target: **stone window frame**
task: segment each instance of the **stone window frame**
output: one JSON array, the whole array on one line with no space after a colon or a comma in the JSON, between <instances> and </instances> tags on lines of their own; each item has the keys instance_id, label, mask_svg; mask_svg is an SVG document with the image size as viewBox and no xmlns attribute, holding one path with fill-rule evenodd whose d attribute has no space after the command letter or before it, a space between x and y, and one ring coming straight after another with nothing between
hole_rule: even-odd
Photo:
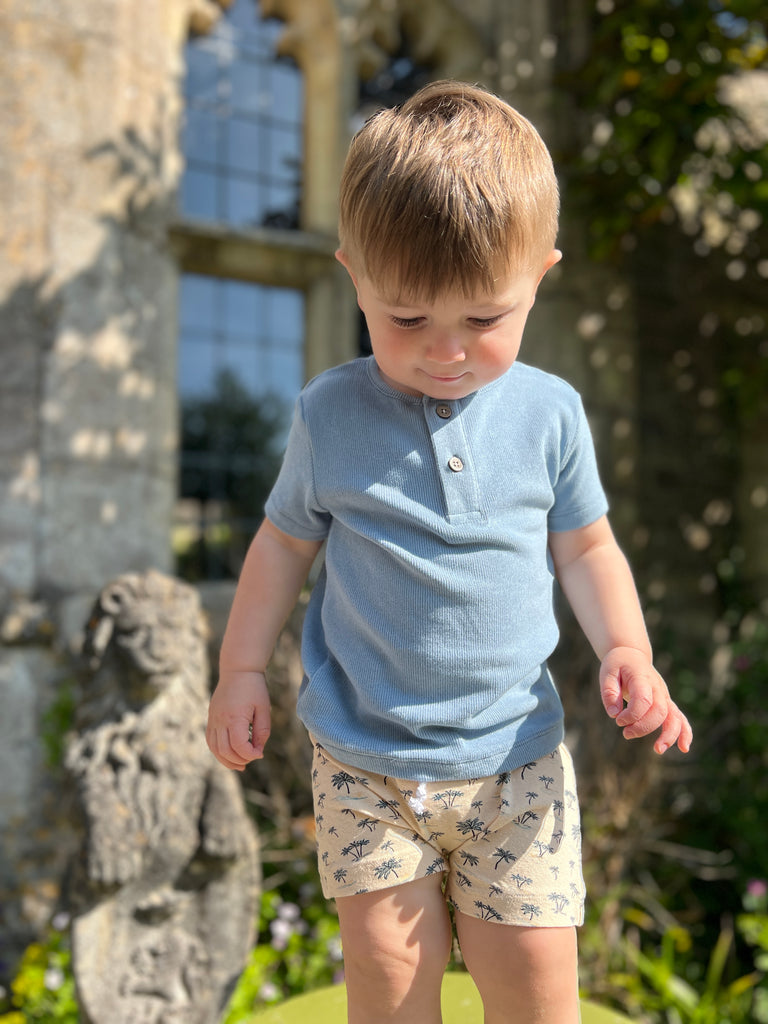
<instances>
[{"instance_id":1,"label":"stone window frame","mask_svg":"<svg viewBox=\"0 0 768 1024\"><path fill-rule=\"evenodd\" d=\"M334 147L318 146L308 125L333 121L339 94L314 88L308 79L307 68L313 68L315 54L296 44L319 30L318 9L326 4L297 3L291 11L279 9L279 4L254 0L255 11L263 17L279 17L285 26L278 43L277 54L291 56L301 70L304 94L304 164L307 169L301 195L301 223L298 229L267 227L242 228L179 214L169 229L169 240L180 274L195 274L271 287L285 287L301 291L304 296L304 374L307 379L326 364L354 355L352 333L348 331L340 338L332 339L314 313L318 305L327 306L322 293L338 291L339 277L334 257L337 244L335 236L335 210L332 216L324 209L318 210L308 178L326 180L335 172ZM209 2L193 9L190 19L191 35L210 31L226 2L219 7ZM301 22L302 8L312 16L310 27L303 21L304 31L296 34L296 17ZM327 22L322 25L324 38L330 34Z\"/></svg>"}]
</instances>

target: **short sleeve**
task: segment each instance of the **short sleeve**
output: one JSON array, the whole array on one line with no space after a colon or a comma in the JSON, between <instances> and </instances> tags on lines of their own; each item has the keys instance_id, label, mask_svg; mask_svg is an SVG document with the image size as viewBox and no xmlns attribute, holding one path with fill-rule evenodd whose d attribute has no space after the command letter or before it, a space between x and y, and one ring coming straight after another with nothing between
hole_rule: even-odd
<instances>
[{"instance_id":1,"label":"short sleeve","mask_svg":"<svg viewBox=\"0 0 768 1024\"><path fill-rule=\"evenodd\" d=\"M323 540L327 536L331 518L330 514L320 506L316 498L314 467L311 440L303 412L301 396L296 404L286 450L279 475L265 505L266 517L279 529L288 534L303 540Z\"/></svg>"},{"instance_id":2,"label":"short sleeve","mask_svg":"<svg viewBox=\"0 0 768 1024\"><path fill-rule=\"evenodd\" d=\"M592 436L582 404L579 400L573 429L569 433L564 450L561 454L560 468L554 483L555 500L548 517L548 529L552 532L563 532L584 527L595 521L607 512L608 504L600 479Z\"/></svg>"}]
</instances>

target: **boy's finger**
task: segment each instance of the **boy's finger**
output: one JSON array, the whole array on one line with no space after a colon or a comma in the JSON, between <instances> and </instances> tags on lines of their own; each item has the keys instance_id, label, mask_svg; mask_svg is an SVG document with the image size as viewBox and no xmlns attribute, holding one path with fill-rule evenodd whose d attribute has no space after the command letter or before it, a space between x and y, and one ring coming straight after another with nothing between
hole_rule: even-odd
<instances>
[{"instance_id":1,"label":"boy's finger","mask_svg":"<svg viewBox=\"0 0 768 1024\"><path fill-rule=\"evenodd\" d=\"M634 682L627 697L627 705L617 719L617 726L631 726L643 720L652 710L654 706L654 696L651 684L644 681L640 683ZM656 725L661 724L664 716L662 712Z\"/></svg>"},{"instance_id":2,"label":"boy's finger","mask_svg":"<svg viewBox=\"0 0 768 1024\"><path fill-rule=\"evenodd\" d=\"M692 729L687 719L675 705L673 710L665 721L661 733L653 747L657 753L662 754L676 744L683 753L689 752L692 739Z\"/></svg>"},{"instance_id":3,"label":"boy's finger","mask_svg":"<svg viewBox=\"0 0 768 1024\"><path fill-rule=\"evenodd\" d=\"M621 690L620 682L617 674L612 672L607 672L601 680L601 696L604 707L607 713L610 717L615 718L620 714L624 706Z\"/></svg>"},{"instance_id":4,"label":"boy's finger","mask_svg":"<svg viewBox=\"0 0 768 1024\"><path fill-rule=\"evenodd\" d=\"M269 707L258 706L254 710L253 718L250 724L250 741L254 750L254 756L261 757L263 754L264 747L271 733L271 716Z\"/></svg>"},{"instance_id":5,"label":"boy's finger","mask_svg":"<svg viewBox=\"0 0 768 1024\"><path fill-rule=\"evenodd\" d=\"M218 761L225 767L232 770L242 771L244 766L241 760L233 760L228 748L229 744L227 740L225 745L227 749L219 742L219 736L218 731L209 726L206 733L206 737L209 748Z\"/></svg>"},{"instance_id":6,"label":"boy's finger","mask_svg":"<svg viewBox=\"0 0 768 1024\"><path fill-rule=\"evenodd\" d=\"M245 764L254 759L254 748L251 738L252 729L250 721L244 718L231 723L227 731L227 736L230 758L234 760L240 760Z\"/></svg>"},{"instance_id":7,"label":"boy's finger","mask_svg":"<svg viewBox=\"0 0 768 1024\"><path fill-rule=\"evenodd\" d=\"M664 723L666 718L666 713L664 709L658 705L653 705L642 717L625 725L621 720L622 716L617 720L617 724L623 727L623 735L628 739L638 738L652 733Z\"/></svg>"}]
</instances>

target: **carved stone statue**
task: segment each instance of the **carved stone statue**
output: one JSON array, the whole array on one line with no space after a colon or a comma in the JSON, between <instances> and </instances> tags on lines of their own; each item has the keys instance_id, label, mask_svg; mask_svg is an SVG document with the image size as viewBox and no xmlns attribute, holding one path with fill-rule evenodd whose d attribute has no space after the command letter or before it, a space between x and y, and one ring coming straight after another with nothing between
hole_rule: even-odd
<instances>
[{"instance_id":1,"label":"carved stone statue","mask_svg":"<svg viewBox=\"0 0 768 1024\"><path fill-rule=\"evenodd\" d=\"M217 763L206 747L204 734L208 697L206 626L195 590L156 572L122 576L101 591L87 627L84 652L87 659L86 684L66 765L74 777L85 822L83 850L71 873L73 964L83 1021L89 1024L215 1024L253 945L260 867L255 831L247 815L238 779Z\"/></svg>"}]
</instances>

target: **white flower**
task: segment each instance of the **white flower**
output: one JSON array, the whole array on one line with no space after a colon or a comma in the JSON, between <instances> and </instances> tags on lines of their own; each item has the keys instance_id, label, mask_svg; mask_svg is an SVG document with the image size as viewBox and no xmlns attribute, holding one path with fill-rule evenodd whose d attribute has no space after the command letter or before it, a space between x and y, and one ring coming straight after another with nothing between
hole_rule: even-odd
<instances>
[{"instance_id":1,"label":"white flower","mask_svg":"<svg viewBox=\"0 0 768 1024\"><path fill-rule=\"evenodd\" d=\"M63 971L58 967L54 966L47 969L44 974L44 987L50 991L56 991L63 985L65 978Z\"/></svg>"},{"instance_id":2,"label":"white flower","mask_svg":"<svg viewBox=\"0 0 768 1024\"><path fill-rule=\"evenodd\" d=\"M268 1002L273 1001L280 997L280 992L277 986L271 982L265 982L259 990L259 996L263 1001Z\"/></svg>"},{"instance_id":3,"label":"white flower","mask_svg":"<svg viewBox=\"0 0 768 1024\"><path fill-rule=\"evenodd\" d=\"M273 948L279 951L285 949L289 941L295 930L292 923L279 918L271 922L270 929L272 940L271 944Z\"/></svg>"},{"instance_id":4,"label":"white flower","mask_svg":"<svg viewBox=\"0 0 768 1024\"><path fill-rule=\"evenodd\" d=\"M288 902L284 902L279 905L277 913L279 919L286 921L297 921L301 915L300 907L294 903Z\"/></svg>"}]
</instances>

